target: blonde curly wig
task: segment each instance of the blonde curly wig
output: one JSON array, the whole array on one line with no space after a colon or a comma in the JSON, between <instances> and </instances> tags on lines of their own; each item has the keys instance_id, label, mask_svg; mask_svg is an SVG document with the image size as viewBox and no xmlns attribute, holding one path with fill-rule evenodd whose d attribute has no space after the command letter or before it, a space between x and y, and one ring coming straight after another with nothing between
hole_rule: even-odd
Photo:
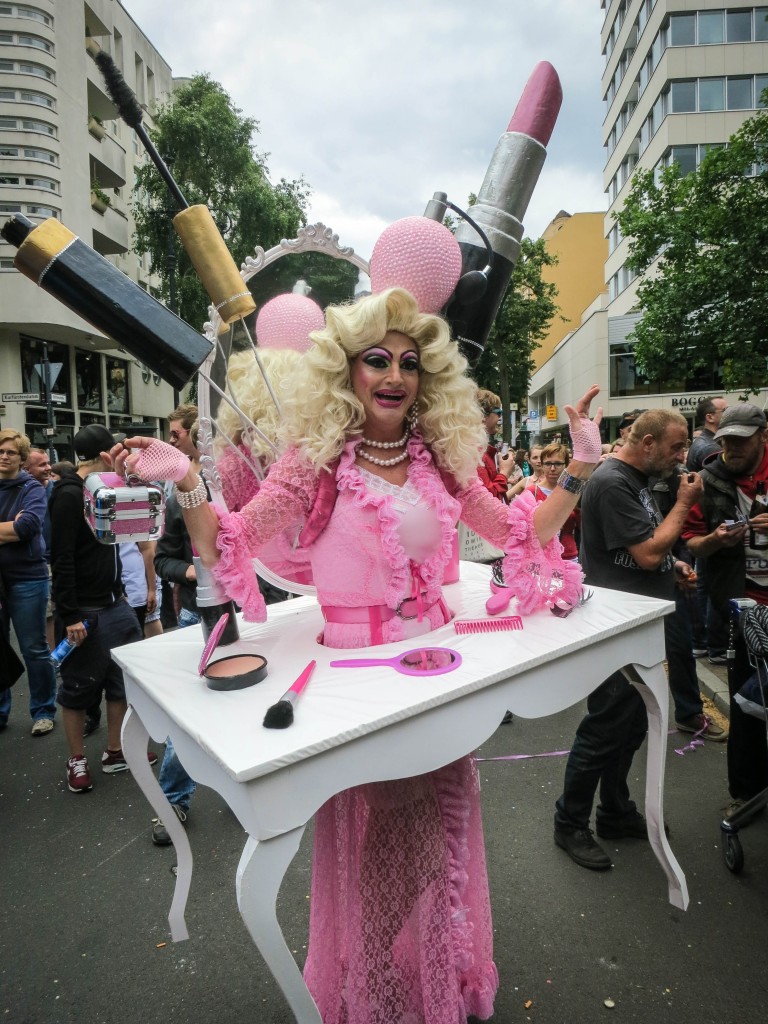
<instances>
[{"instance_id":1,"label":"blonde curly wig","mask_svg":"<svg viewBox=\"0 0 768 1024\"><path fill-rule=\"evenodd\" d=\"M281 416L274 403L252 351L248 350L232 355L229 361L227 375L230 395L243 411L273 442L277 443ZM259 348L259 353L262 364L281 407L295 389L297 372L302 360L301 354L292 349ZM243 423L232 408L223 401L216 416L219 429L236 443L240 442L243 431ZM263 438L251 431L246 431L248 445L254 458L265 468L275 460L276 454ZM217 437L217 450L221 450L225 444L222 437Z\"/></svg>"},{"instance_id":2,"label":"blonde curly wig","mask_svg":"<svg viewBox=\"0 0 768 1024\"><path fill-rule=\"evenodd\" d=\"M349 304L326 308L326 328L311 334L313 345L303 358L294 394L285 401L280 435L286 443L298 446L318 471L339 456L346 441L363 432L365 410L351 389L350 362L369 347L379 344L389 330L409 336L418 348L421 367L418 394L418 429L440 467L451 473L462 486L475 477L481 454L487 441L476 396L476 384L466 375L467 363L451 339L447 323L438 316L420 313L414 298L404 289L394 288Z\"/></svg>"}]
</instances>

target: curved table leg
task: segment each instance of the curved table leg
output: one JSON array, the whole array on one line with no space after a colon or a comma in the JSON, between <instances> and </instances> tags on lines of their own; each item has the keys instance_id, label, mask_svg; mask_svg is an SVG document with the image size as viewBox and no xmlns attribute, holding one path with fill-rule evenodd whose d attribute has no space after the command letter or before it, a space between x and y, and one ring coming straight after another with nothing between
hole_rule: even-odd
<instances>
[{"instance_id":1,"label":"curved table leg","mask_svg":"<svg viewBox=\"0 0 768 1024\"><path fill-rule=\"evenodd\" d=\"M656 856L667 876L669 884L669 899L673 906L686 910L689 900L687 885L684 874L668 843L663 826L663 795L668 719L669 692L666 674L661 664L649 667L635 664L622 669L644 700L649 718L645 810L648 827L649 840Z\"/></svg>"},{"instance_id":2,"label":"curved table leg","mask_svg":"<svg viewBox=\"0 0 768 1024\"><path fill-rule=\"evenodd\" d=\"M129 705L122 727L122 747L128 765L136 781L153 810L163 821L174 846L178 865L174 895L168 918L173 941L187 940L189 936L184 915L191 882L193 861L191 849L186 832L173 810L154 775L147 759L148 732L133 708Z\"/></svg>"},{"instance_id":3,"label":"curved table leg","mask_svg":"<svg viewBox=\"0 0 768 1024\"><path fill-rule=\"evenodd\" d=\"M248 837L238 866L236 887L238 906L249 933L282 991L298 1024L322 1024L320 1014L305 984L300 971L286 944L276 916L276 898L284 875L298 848L305 826L301 827L261 842Z\"/></svg>"}]
</instances>

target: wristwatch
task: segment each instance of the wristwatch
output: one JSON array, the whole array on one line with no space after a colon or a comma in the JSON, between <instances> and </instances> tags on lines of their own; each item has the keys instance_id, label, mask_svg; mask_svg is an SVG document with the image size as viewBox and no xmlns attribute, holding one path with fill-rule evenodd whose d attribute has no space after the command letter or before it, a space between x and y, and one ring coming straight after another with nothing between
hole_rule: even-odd
<instances>
[{"instance_id":1,"label":"wristwatch","mask_svg":"<svg viewBox=\"0 0 768 1024\"><path fill-rule=\"evenodd\" d=\"M577 496L582 493L588 481L583 479L572 476L565 468L561 473L557 481L557 485L567 492Z\"/></svg>"}]
</instances>

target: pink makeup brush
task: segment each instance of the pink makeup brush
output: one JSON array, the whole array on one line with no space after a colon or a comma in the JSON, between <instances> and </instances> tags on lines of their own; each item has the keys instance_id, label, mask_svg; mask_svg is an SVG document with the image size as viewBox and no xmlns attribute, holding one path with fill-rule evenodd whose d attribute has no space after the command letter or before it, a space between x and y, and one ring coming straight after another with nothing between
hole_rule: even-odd
<instances>
[{"instance_id":1,"label":"pink makeup brush","mask_svg":"<svg viewBox=\"0 0 768 1024\"><path fill-rule=\"evenodd\" d=\"M300 694L305 687L316 665L316 661L312 660L303 671L294 683L278 702L268 708L264 718L263 724L265 728L279 729L288 728L294 721L294 706Z\"/></svg>"}]
</instances>

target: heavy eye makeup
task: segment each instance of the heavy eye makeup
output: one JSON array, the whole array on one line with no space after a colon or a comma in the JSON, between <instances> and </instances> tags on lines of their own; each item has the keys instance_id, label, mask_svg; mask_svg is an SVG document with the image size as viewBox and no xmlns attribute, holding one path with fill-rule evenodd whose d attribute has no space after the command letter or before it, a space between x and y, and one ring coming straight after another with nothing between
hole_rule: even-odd
<instances>
[{"instance_id":1,"label":"heavy eye makeup","mask_svg":"<svg viewBox=\"0 0 768 1024\"><path fill-rule=\"evenodd\" d=\"M372 348L362 353L361 358L364 364L376 370L385 370L392 364L393 356L388 350L381 348ZM403 372L418 373L421 369L417 351L407 351L401 355L399 362L400 368Z\"/></svg>"}]
</instances>

